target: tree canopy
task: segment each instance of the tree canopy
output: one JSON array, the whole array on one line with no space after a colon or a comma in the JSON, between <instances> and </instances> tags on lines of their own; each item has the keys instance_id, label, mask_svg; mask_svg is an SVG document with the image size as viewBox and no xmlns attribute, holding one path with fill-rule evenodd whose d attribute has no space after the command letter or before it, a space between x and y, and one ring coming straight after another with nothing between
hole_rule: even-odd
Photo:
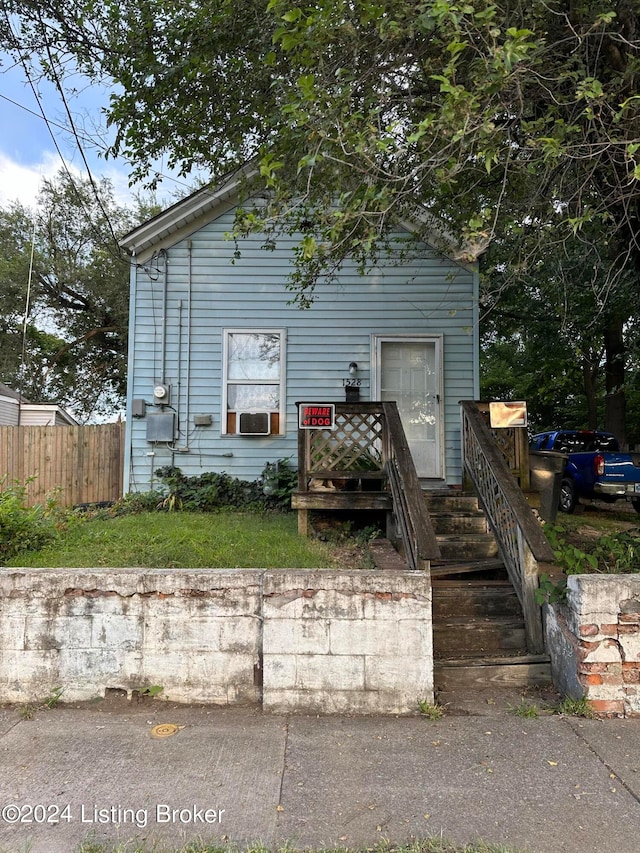
<instances>
[{"instance_id":1,"label":"tree canopy","mask_svg":"<svg viewBox=\"0 0 640 853\"><path fill-rule=\"evenodd\" d=\"M488 250L484 266L481 306L483 331L481 367L483 399L526 399L529 404L531 425L534 430L555 427L606 428L636 443L640 440L640 410L638 406L638 326L640 319L640 304L637 299L637 276L632 266L617 281L616 286L606 299L602 297L610 264L606 246L601 245L596 232L588 239L573 237L556 246L551 240L547 252L519 268L501 263L501 257L512 255L513 248L498 240Z\"/></svg>"},{"instance_id":2,"label":"tree canopy","mask_svg":"<svg viewBox=\"0 0 640 853\"><path fill-rule=\"evenodd\" d=\"M592 339L576 343L576 356L605 367L608 422L615 430L624 424L625 335L638 299L640 188L639 0L248 0L8 0L2 42L23 57L38 56L45 73L57 80L78 70L115 83L107 117L117 130L112 152L130 159L133 178L155 183L158 158L185 174L200 169L214 181L249 162L268 191L263 204L238 212L237 236L252 228L298 233L297 268L289 284L301 305L309 304L314 288L350 254L367 266L385 246L385 237L397 221L410 220L433 243L433 214L443 223L462 261L485 257L485 304L492 310L498 294L530 293L545 313L557 306L553 328L570 329L563 306L575 307L574 330L590 312L597 322L581 326ZM572 299L561 300L563 281Z\"/></svg>"},{"instance_id":3,"label":"tree canopy","mask_svg":"<svg viewBox=\"0 0 640 853\"><path fill-rule=\"evenodd\" d=\"M117 246L114 229L122 234L135 223L134 211L116 205L109 182L103 179L98 186L60 171L54 180L44 180L35 212L16 203L0 211L0 292L3 298L0 313L0 375L3 381L34 403L55 403L71 408L81 420L114 413L123 401L126 383L129 265Z\"/></svg>"},{"instance_id":4,"label":"tree canopy","mask_svg":"<svg viewBox=\"0 0 640 853\"><path fill-rule=\"evenodd\" d=\"M244 227L277 220L303 232L298 287L309 287L347 253L366 256L398 217L421 221L425 205L444 219L459 242L461 255L476 258L513 216L545 221L560 209L558 238L577 232L586 223L599 221L604 238L617 242L612 257L618 269L636 252L640 167L640 96L637 85L640 36L636 3L629 0L461 0L315 0L311 5L290 0L86 0L21 0L15 3L13 49L38 51L50 76L61 76L69 60L89 74L109 77L116 85L108 113L118 132L113 150L131 159L134 176L154 180L153 164L161 155L184 173L201 167L215 179L255 158L262 177L273 192L267 210L245 216Z\"/></svg>"}]
</instances>

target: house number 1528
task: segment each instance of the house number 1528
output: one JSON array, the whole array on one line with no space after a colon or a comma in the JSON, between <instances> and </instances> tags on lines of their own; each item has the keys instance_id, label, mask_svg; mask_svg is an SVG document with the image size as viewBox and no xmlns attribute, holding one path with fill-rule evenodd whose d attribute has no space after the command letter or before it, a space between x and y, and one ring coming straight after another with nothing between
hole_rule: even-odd
<instances>
[{"instance_id":1,"label":"house number 1528","mask_svg":"<svg viewBox=\"0 0 640 853\"><path fill-rule=\"evenodd\" d=\"M342 380L343 387L362 387L362 379L346 378Z\"/></svg>"}]
</instances>

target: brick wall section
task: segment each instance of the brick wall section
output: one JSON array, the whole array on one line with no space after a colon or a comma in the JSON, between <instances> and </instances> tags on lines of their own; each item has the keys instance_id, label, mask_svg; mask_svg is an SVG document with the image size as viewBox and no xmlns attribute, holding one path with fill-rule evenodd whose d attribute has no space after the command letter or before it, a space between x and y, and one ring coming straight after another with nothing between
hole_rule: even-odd
<instances>
[{"instance_id":1,"label":"brick wall section","mask_svg":"<svg viewBox=\"0 0 640 853\"><path fill-rule=\"evenodd\" d=\"M388 571L376 572L289 571L264 573L264 708L276 712L304 711L316 713L406 714L416 712L419 699L433 700L433 679L430 580L424 573Z\"/></svg>"},{"instance_id":2,"label":"brick wall section","mask_svg":"<svg viewBox=\"0 0 640 853\"><path fill-rule=\"evenodd\" d=\"M626 717L640 717L640 577L636 575L576 575L568 577L568 592L566 605L546 609L545 619L548 648L551 656L555 682L563 692L575 698L586 697L596 714Z\"/></svg>"},{"instance_id":3,"label":"brick wall section","mask_svg":"<svg viewBox=\"0 0 640 853\"><path fill-rule=\"evenodd\" d=\"M14 570L0 572L0 702L28 702L41 700L55 688L63 687L65 701L80 701L102 696L110 688L132 691L155 685L163 686L162 699L219 704L261 703L270 710L396 714L416 712L418 698L433 699L430 583L427 575L409 572L216 570Z\"/></svg>"}]
</instances>

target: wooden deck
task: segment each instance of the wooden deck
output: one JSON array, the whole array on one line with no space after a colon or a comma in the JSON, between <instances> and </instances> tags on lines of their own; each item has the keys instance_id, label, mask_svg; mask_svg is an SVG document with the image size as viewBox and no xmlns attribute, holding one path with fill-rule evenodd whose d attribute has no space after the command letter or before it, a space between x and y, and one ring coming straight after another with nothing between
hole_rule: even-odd
<instances>
[{"instance_id":1,"label":"wooden deck","mask_svg":"<svg viewBox=\"0 0 640 853\"><path fill-rule=\"evenodd\" d=\"M292 492L292 508L300 510L307 510L312 509L329 511L330 510L390 510L392 506L392 499L390 493L383 492L330 491L321 491Z\"/></svg>"}]
</instances>

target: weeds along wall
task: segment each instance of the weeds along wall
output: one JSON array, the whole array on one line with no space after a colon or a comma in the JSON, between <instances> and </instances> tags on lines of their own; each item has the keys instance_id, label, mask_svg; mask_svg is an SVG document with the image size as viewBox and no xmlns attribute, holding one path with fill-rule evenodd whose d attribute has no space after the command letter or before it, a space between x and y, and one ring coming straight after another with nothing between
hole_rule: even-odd
<instances>
[{"instance_id":1,"label":"weeds along wall","mask_svg":"<svg viewBox=\"0 0 640 853\"><path fill-rule=\"evenodd\" d=\"M160 699L223 705L260 704L272 712L416 714L419 700L433 701L432 627L430 578L425 573L348 570L161 570L11 569L0 574L0 702L35 703L62 690L61 701L82 701L104 696L107 690L150 691L161 687Z\"/></svg>"}]
</instances>

